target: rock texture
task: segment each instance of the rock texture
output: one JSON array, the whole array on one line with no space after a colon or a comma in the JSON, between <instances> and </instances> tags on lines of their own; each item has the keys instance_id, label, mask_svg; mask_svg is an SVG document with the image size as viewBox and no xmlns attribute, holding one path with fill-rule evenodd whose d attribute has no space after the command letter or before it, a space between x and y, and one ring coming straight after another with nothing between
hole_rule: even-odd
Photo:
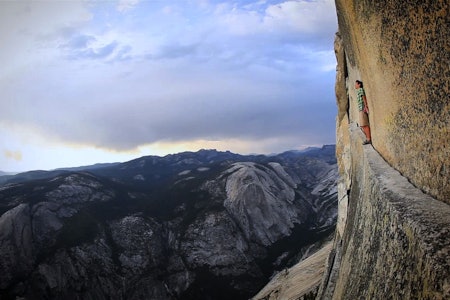
<instances>
[{"instance_id":1,"label":"rock texture","mask_svg":"<svg viewBox=\"0 0 450 300\"><path fill-rule=\"evenodd\" d=\"M276 275L271 280L252 300L296 300L313 299L313 298L320 283L325 269L325 261L331 250L333 244L329 241L326 245L321 245L320 249L315 252L291 268L283 270Z\"/></svg>"},{"instance_id":2,"label":"rock texture","mask_svg":"<svg viewBox=\"0 0 450 300\"><path fill-rule=\"evenodd\" d=\"M340 178L338 182L338 221L333 249L327 262L327 268L317 299L450 299L450 293L450 172L450 149L447 142L450 125L448 96L450 80L450 41L446 36L450 29L450 3L446 1L368 1L336 0L339 25L339 32L336 37L335 48L337 61L336 92L338 109L337 128L337 154ZM363 81L369 103L369 115L373 138L373 145L362 146L363 134L357 125L358 115L353 85L357 78Z\"/></svg>"},{"instance_id":3,"label":"rock texture","mask_svg":"<svg viewBox=\"0 0 450 300\"><path fill-rule=\"evenodd\" d=\"M0 186L0 267L0 299L7 299L119 299L247 299L257 293L273 273L294 263L314 244L323 240L333 232L336 219L336 187L337 170L334 145L302 153L288 152L273 157L259 156L242 156L226 152L204 151L159 157L145 157L121 164L96 169L43 173L36 174L38 180L30 180L33 174L11 178L11 183Z\"/></svg>"},{"instance_id":4,"label":"rock texture","mask_svg":"<svg viewBox=\"0 0 450 300\"><path fill-rule=\"evenodd\" d=\"M450 264L448 258L450 254L450 206L435 199L416 188L397 171L390 167L372 147L362 146L363 135L355 125L350 126L352 160L351 186L349 190L348 211L339 210L339 214L346 214L345 226L339 224L336 228L344 228L343 232L337 229L334 249L330 258L319 299L379 299L386 296L392 299L448 299L450 295ZM342 222L340 216L337 222Z\"/></svg>"},{"instance_id":5,"label":"rock texture","mask_svg":"<svg viewBox=\"0 0 450 300\"><path fill-rule=\"evenodd\" d=\"M445 0L403 1L378 1L336 0L339 30L345 50L345 54L341 52L343 63L340 68L341 76L346 77L350 96L351 120L355 120L354 97L353 86L356 79L362 80L368 97L374 146L389 164L399 171L415 185L439 200L450 203L450 148L448 141L450 130L450 81L450 40L447 35L450 31L450 2ZM339 101L339 121L344 117L347 96ZM345 83L341 81L337 87L339 93L344 95Z\"/></svg>"}]
</instances>

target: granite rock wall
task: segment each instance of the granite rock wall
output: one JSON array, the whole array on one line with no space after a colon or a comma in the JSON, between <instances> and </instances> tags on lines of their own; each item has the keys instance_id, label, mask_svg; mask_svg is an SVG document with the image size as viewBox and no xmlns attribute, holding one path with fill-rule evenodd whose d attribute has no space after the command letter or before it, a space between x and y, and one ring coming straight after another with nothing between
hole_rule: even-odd
<instances>
[{"instance_id":1,"label":"granite rock wall","mask_svg":"<svg viewBox=\"0 0 450 300\"><path fill-rule=\"evenodd\" d=\"M348 198L340 197L338 225L333 250L328 262L326 275L323 279L318 299L450 299L450 214L450 206L426 194L412 185L407 179L394 169L370 146L362 146L363 134L355 124L350 124L348 128L350 143L352 172L349 174L351 184L346 192ZM346 189L342 180L339 189L340 193ZM341 202L346 202L346 210L342 208Z\"/></svg>"},{"instance_id":2,"label":"granite rock wall","mask_svg":"<svg viewBox=\"0 0 450 300\"><path fill-rule=\"evenodd\" d=\"M394 168L398 170L416 186L440 200L450 204L450 147L448 143L450 130L450 40L448 36L450 29L450 1L444 0L400 1L336 0L339 30L344 45L347 67L358 69L353 79L348 71L346 76L350 79L350 94L355 78L363 81L369 103L370 119L374 145L377 150Z\"/></svg>"},{"instance_id":3,"label":"granite rock wall","mask_svg":"<svg viewBox=\"0 0 450 300\"><path fill-rule=\"evenodd\" d=\"M450 65L450 2L442 0L397 1L336 0L339 29L334 43L337 61L336 92L338 110L336 151L340 178L338 184L339 212L335 239L317 299L450 299L450 172L450 148L447 143L450 126L450 103L449 99ZM362 146L364 137L358 126L358 115L354 86L356 79L363 81L369 104L373 145Z\"/></svg>"}]
</instances>

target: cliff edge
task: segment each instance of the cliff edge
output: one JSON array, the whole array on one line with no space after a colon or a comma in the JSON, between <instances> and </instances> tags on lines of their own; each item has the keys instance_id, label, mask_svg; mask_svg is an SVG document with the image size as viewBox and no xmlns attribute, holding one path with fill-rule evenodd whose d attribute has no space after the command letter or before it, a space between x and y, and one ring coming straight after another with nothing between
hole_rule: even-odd
<instances>
[{"instance_id":1,"label":"cliff edge","mask_svg":"<svg viewBox=\"0 0 450 300\"><path fill-rule=\"evenodd\" d=\"M338 109L337 126L337 155L340 177L338 185L339 213L335 239L317 299L446 299L450 299L450 185L450 148L447 143L450 130L450 103L449 98L450 72L450 40L447 35L450 30L450 3L445 0L401 1L376 1L336 0L339 30L334 44L337 59L336 92ZM372 145L362 145L363 135L358 126L358 112L354 87L355 80L363 80L369 105L369 117L372 133Z\"/></svg>"}]
</instances>

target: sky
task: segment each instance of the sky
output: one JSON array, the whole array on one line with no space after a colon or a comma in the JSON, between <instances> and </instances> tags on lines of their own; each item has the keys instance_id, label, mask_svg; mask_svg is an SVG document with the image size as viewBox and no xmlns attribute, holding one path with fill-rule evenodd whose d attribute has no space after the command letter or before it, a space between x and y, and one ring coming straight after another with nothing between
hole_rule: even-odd
<instances>
[{"instance_id":1,"label":"sky","mask_svg":"<svg viewBox=\"0 0 450 300\"><path fill-rule=\"evenodd\" d=\"M269 154L335 143L335 125L336 109L334 87L336 64L333 47L334 36L337 28L334 0L110 0L41 0L0 0L0 170L10 172L78 166L109 162L121 162L147 155L163 156L172 153L210 149L246 154Z\"/></svg>"}]
</instances>

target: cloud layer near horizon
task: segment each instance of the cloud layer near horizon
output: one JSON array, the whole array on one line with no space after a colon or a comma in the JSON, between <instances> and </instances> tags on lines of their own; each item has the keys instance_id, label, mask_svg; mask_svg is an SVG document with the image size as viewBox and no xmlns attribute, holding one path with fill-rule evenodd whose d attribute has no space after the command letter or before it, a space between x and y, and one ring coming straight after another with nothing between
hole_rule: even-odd
<instances>
[{"instance_id":1,"label":"cloud layer near horizon","mask_svg":"<svg viewBox=\"0 0 450 300\"><path fill-rule=\"evenodd\" d=\"M179 143L197 140L213 141L232 140L250 141L256 147L249 152L274 152L302 145L321 144L334 142L334 90L335 62L332 43L337 26L333 1L212 1L154 1L123 0L119 1L96 1L0 2L0 36L5 45L0 52L0 94L1 98L0 127L14 138L24 132L32 133L47 141L122 151L131 150L154 143ZM18 149L4 149L10 153Z\"/></svg>"}]
</instances>

